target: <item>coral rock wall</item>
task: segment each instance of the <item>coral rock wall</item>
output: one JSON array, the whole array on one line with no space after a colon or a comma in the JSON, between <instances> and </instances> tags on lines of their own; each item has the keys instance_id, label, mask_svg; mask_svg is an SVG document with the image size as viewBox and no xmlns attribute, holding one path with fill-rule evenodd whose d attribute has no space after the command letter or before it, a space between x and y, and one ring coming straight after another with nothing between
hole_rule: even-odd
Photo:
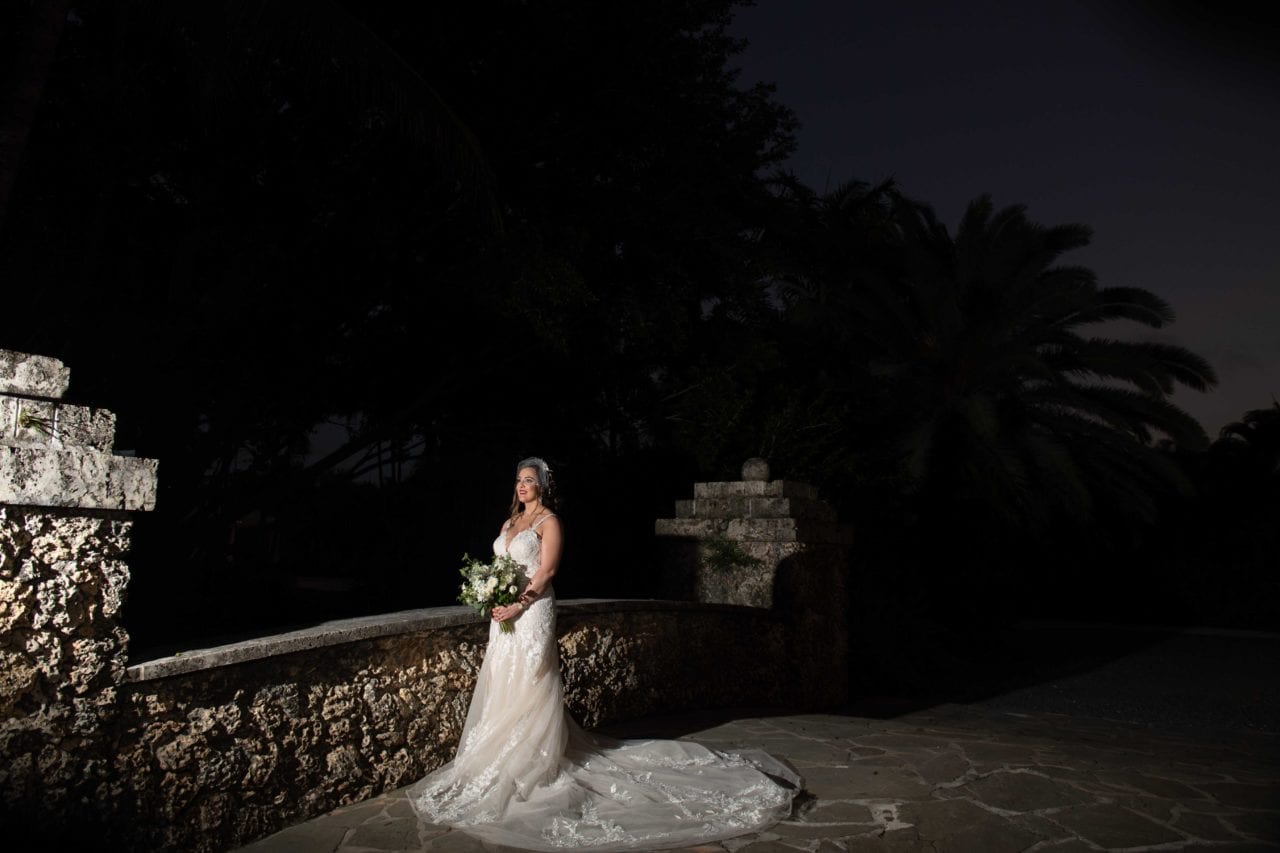
<instances>
[{"instance_id":1,"label":"coral rock wall","mask_svg":"<svg viewBox=\"0 0 1280 853\"><path fill-rule=\"evenodd\" d=\"M126 799L128 784L116 773L116 741L120 731L128 638L119 621L129 577L125 561L131 526L126 510L150 509L154 504L157 460L112 455L115 415L61 402L71 374L57 359L0 350L0 824L6 842L21 850L33 838L47 848L67 826L95 826L104 809L109 812Z\"/></svg>"},{"instance_id":2,"label":"coral rock wall","mask_svg":"<svg viewBox=\"0 0 1280 853\"><path fill-rule=\"evenodd\" d=\"M0 836L11 849L64 849L222 851L248 842L298 821L407 783L452 758L490 629L465 607L437 608L351 620L127 666L128 637L119 620L128 582L129 512L154 507L157 461L112 454L114 415L61 402L70 372L55 359L0 350ZM842 604L843 552L832 514L804 484L767 482L767 466L756 460L743 483L701 484L665 532L721 548L715 568L696 560L687 577L700 601L562 601L557 612L568 708L585 727L655 713L712 707L831 703L841 685L815 684L815 665L825 660L843 673L836 602Z\"/></svg>"},{"instance_id":3,"label":"coral rock wall","mask_svg":"<svg viewBox=\"0 0 1280 853\"><path fill-rule=\"evenodd\" d=\"M129 521L116 518L75 515L65 510L36 510L0 506L0 756L0 802L12 805L27 801L109 795L100 788L112 786L109 757L95 742L117 715L117 688L124 678L127 637L118 620L129 572L121 558L127 548Z\"/></svg>"},{"instance_id":4,"label":"coral rock wall","mask_svg":"<svg viewBox=\"0 0 1280 853\"><path fill-rule=\"evenodd\" d=\"M488 623L472 622L334 645L132 683L124 689L117 776L128 781L128 834L116 843L140 850L217 851L240 845L304 819L411 782L453 757L488 636ZM691 605L674 602L564 602L558 620L567 702L576 719L588 726L652 713L737 704L780 704L782 655L763 653L742 639L777 640L778 623L767 614L742 608Z\"/></svg>"}]
</instances>

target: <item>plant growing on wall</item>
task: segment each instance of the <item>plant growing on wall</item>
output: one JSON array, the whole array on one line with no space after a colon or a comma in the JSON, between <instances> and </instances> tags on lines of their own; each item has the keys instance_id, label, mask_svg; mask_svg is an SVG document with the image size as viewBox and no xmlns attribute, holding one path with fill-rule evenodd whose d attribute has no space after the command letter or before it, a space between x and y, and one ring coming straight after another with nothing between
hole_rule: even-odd
<instances>
[{"instance_id":1,"label":"plant growing on wall","mask_svg":"<svg viewBox=\"0 0 1280 853\"><path fill-rule=\"evenodd\" d=\"M33 429L49 437L54 437L54 424L52 418L39 416L22 407L18 412L17 421L18 427L24 429Z\"/></svg>"},{"instance_id":2,"label":"plant growing on wall","mask_svg":"<svg viewBox=\"0 0 1280 853\"><path fill-rule=\"evenodd\" d=\"M737 568L748 568L760 566L763 561L746 553L740 543L718 534L702 541L702 563L705 567L714 571L726 571Z\"/></svg>"}]
</instances>

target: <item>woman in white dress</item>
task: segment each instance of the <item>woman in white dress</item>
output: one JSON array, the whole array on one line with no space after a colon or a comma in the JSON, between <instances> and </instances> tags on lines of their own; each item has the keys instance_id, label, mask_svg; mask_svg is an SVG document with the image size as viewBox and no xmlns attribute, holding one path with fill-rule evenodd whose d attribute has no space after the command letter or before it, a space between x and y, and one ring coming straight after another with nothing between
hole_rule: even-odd
<instances>
[{"instance_id":1,"label":"woman in white dress","mask_svg":"<svg viewBox=\"0 0 1280 853\"><path fill-rule=\"evenodd\" d=\"M419 816L429 823L450 825L489 842L535 850L571 849L605 851L685 847L764 829L788 814L801 781L792 769L760 751L723 753L683 740L614 740L582 730L565 710L555 631L555 595L551 582L558 566L562 541L560 520L548 504L554 500L551 473L544 461L535 457L519 462L511 513L494 544L495 554L508 554L523 567L525 578L518 603L493 609L488 644L455 758L410 787L410 799ZM500 632L499 623L513 619L514 632Z\"/></svg>"}]
</instances>

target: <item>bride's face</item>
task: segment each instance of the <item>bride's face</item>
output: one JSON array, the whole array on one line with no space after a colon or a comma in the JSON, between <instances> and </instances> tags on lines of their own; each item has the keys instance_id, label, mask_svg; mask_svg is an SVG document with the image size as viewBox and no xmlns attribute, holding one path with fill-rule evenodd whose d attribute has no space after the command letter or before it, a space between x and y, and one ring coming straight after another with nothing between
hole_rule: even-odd
<instances>
[{"instance_id":1,"label":"bride's face","mask_svg":"<svg viewBox=\"0 0 1280 853\"><path fill-rule=\"evenodd\" d=\"M529 503L537 499L540 494L536 469L529 467L524 467L518 472L515 485L517 499L522 503Z\"/></svg>"}]
</instances>

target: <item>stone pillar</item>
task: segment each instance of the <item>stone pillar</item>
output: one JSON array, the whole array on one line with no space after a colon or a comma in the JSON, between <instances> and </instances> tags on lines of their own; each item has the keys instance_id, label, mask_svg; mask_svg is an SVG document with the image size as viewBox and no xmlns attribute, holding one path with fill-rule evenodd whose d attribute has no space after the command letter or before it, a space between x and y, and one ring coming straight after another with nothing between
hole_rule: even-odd
<instances>
[{"instance_id":1,"label":"stone pillar","mask_svg":"<svg viewBox=\"0 0 1280 853\"><path fill-rule=\"evenodd\" d=\"M129 512L154 508L157 460L112 455L115 418L110 411L60 403L69 381L69 370L58 360L0 349L0 824L16 817L30 823L58 818L95 820L95 803L115 804L114 750L106 731L119 713L118 691L125 678L127 634L118 622L129 576L124 559L130 540Z\"/></svg>"},{"instance_id":2,"label":"stone pillar","mask_svg":"<svg viewBox=\"0 0 1280 853\"><path fill-rule=\"evenodd\" d=\"M693 500L676 500L676 518L656 521L656 533L671 545L665 550L664 575L668 596L704 602L744 605L772 610L785 625L789 682L784 693L802 707L831 707L847 699L848 616L847 576L852 530L839 524L834 509L819 498L815 487L805 483L770 479L766 461L752 458L744 464L741 481L695 483Z\"/></svg>"}]
</instances>

